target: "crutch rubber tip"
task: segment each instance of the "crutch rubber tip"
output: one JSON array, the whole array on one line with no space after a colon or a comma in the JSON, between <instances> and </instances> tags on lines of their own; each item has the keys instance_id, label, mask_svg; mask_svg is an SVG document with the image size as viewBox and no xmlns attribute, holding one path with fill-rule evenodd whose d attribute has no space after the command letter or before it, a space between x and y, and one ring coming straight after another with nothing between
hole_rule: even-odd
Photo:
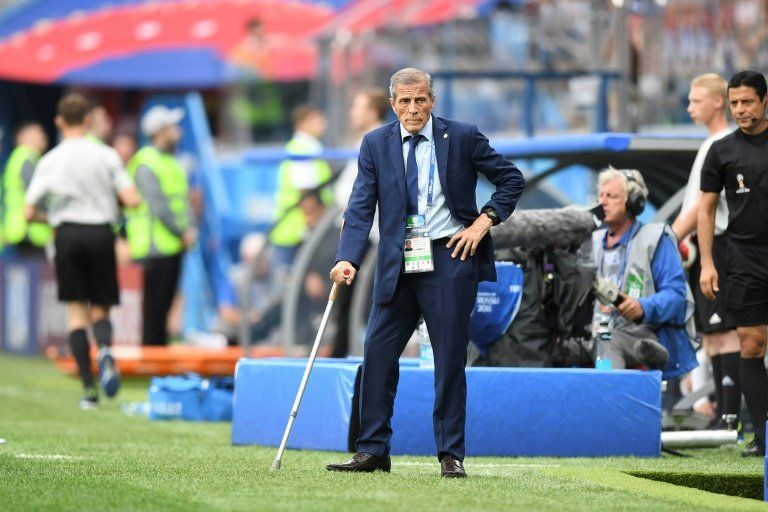
<instances>
[{"instance_id":1,"label":"crutch rubber tip","mask_svg":"<svg viewBox=\"0 0 768 512\"><path fill-rule=\"evenodd\" d=\"M276 459L273 463L270 469L272 471L276 471L280 469L281 467L281 461L278 459Z\"/></svg>"}]
</instances>

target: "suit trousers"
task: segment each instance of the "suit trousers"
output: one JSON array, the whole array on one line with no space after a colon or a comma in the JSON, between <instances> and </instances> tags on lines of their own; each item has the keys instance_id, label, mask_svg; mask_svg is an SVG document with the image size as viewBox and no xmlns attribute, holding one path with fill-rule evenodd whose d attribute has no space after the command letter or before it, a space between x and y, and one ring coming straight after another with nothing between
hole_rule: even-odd
<instances>
[{"instance_id":1,"label":"suit trousers","mask_svg":"<svg viewBox=\"0 0 768 512\"><path fill-rule=\"evenodd\" d=\"M358 451L384 457L390 453L392 432L391 420L399 375L399 359L421 316L425 319L435 358L435 399L433 413L433 424L438 458L449 454L463 461L465 452L466 388L465 370L469 337L469 319L476 298L479 269L475 257L469 255L465 261L451 258L451 249L445 249L445 240L433 244L434 271L425 273L400 274L393 299L385 304L374 304L370 315L365 343L360 402L360 435L357 441Z\"/></svg>"},{"instance_id":2,"label":"suit trousers","mask_svg":"<svg viewBox=\"0 0 768 512\"><path fill-rule=\"evenodd\" d=\"M166 345L168 341L167 322L169 313L178 287L181 268L182 254L177 255L147 258L143 263L144 290L143 295L143 309L142 344L146 346L157 345Z\"/></svg>"}]
</instances>

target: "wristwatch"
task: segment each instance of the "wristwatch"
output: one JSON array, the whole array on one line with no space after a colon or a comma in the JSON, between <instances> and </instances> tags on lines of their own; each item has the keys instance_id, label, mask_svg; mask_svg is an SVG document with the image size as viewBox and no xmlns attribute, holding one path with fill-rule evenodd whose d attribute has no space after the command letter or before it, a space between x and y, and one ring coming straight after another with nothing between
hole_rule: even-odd
<instances>
[{"instance_id":1,"label":"wristwatch","mask_svg":"<svg viewBox=\"0 0 768 512\"><path fill-rule=\"evenodd\" d=\"M483 208L481 212L482 213L484 213L491 219L494 226L495 226L502 222L496 210L492 207L488 206L484 208Z\"/></svg>"}]
</instances>

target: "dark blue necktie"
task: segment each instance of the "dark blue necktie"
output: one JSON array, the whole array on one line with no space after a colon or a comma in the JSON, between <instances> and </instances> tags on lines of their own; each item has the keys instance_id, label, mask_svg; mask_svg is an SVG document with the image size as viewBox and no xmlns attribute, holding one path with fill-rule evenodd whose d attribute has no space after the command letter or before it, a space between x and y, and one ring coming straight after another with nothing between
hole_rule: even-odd
<instances>
[{"instance_id":1,"label":"dark blue necktie","mask_svg":"<svg viewBox=\"0 0 768 512\"><path fill-rule=\"evenodd\" d=\"M416 215L419 213L418 208L418 167L416 159L416 147L425 137L418 133L417 135L404 137L409 144L409 149L407 157L406 170L406 194L407 198L406 211L407 215Z\"/></svg>"}]
</instances>

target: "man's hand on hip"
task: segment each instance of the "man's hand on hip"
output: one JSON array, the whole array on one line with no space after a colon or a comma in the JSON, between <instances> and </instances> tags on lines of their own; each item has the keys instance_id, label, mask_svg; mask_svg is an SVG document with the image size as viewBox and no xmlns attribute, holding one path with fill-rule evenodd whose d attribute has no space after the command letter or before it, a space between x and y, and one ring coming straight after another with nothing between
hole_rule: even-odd
<instances>
[{"instance_id":1,"label":"man's hand on hip","mask_svg":"<svg viewBox=\"0 0 768 512\"><path fill-rule=\"evenodd\" d=\"M338 284L344 284L351 285L356 275L356 270L350 262L344 261L340 261L331 269L330 276L331 280Z\"/></svg>"},{"instance_id":2,"label":"man's hand on hip","mask_svg":"<svg viewBox=\"0 0 768 512\"><path fill-rule=\"evenodd\" d=\"M716 294L719 290L718 275L717 271L712 263L706 263L702 262L700 276L700 285L703 293L709 300L715 300Z\"/></svg>"},{"instance_id":3,"label":"man's hand on hip","mask_svg":"<svg viewBox=\"0 0 768 512\"><path fill-rule=\"evenodd\" d=\"M455 243L455 247L451 255L452 258L456 258L461 252L461 261L465 260L468 254L474 256L477 248L481 240L489 231L494 222L486 214L480 214L472 225L453 235L447 245L450 249Z\"/></svg>"}]
</instances>

